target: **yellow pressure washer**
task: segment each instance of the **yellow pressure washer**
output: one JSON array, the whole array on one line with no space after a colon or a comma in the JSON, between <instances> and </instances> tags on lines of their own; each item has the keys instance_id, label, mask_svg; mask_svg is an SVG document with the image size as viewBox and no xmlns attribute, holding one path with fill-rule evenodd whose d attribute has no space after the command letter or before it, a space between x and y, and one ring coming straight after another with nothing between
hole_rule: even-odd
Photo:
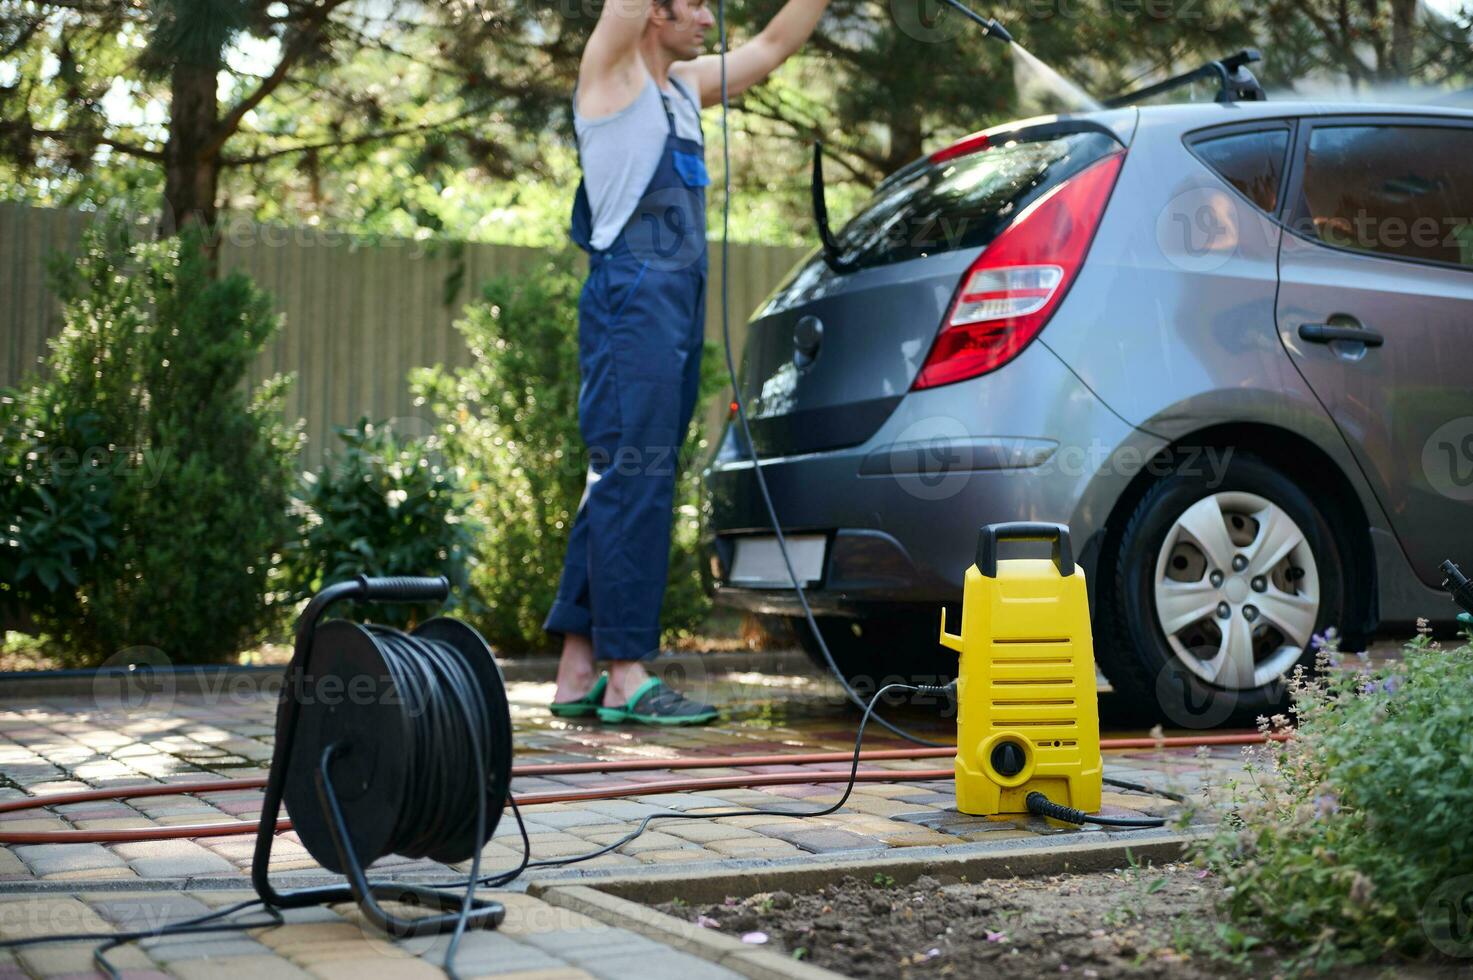
<instances>
[{"instance_id":1,"label":"yellow pressure washer","mask_svg":"<svg viewBox=\"0 0 1473 980\"><path fill-rule=\"evenodd\" d=\"M1032 813L1070 822L1133 826L1160 826L1162 820L1089 816L1101 807L1103 767L1100 746L1096 676L1085 574L1073 559L1068 528L1059 523L1016 522L986 525L980 530L975 563L965 574L960 635L947 632L945 608L941 612L940 643L960 654L956 696L959 707L955 769L957 807L961 812L985 816ZM998 558L1002 543L1040 541L1052 545L1050 558Z\"/></svg>"}]
</instances>

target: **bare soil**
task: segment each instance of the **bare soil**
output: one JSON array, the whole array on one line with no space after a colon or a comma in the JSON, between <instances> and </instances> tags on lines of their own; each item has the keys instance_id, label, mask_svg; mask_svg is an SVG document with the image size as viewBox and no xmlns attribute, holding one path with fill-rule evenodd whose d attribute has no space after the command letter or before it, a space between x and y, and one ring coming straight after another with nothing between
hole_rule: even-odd
<instances>
[{"instance_id":1,"label":"bare soil","mask_svg":"<svg viewBox=\"0 0 1473 980\"><path fill-rule=\"evenodd\" d=\"M771 892L704 907L672 902L658 907L667 914L736 935L825 968L854 978L945 977L960 980L1054 976L1082 978L1144 977L1193 980L1229 976L1283 976L1276 950L1257 949L1252 960L1235 962L1209 954L1216 943L1218 882L1193 867L1181 864L1104 873L946 884L925 875L909 886L897 886L883 877L867 882L850 877L814 893ZM1364 978L1386 975L1448 978L1473 976L1466 964L1401 965L1342 972Z\"/></svg>"}]
</instances>

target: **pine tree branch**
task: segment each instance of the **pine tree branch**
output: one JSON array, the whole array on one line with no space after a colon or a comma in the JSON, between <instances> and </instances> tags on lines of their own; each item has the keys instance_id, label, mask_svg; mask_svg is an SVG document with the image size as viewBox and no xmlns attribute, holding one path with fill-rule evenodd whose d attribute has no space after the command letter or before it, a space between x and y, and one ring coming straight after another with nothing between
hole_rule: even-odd
<instances>
[{"instance_id":1,"label":"pine tree branch","mask_svg":"<svg viewBox=\"0 0 1473 980\"><path fill-rule=\"evenodd\" d=\"M314 45L332 12L349 0L325 0L286 46L278 64L253 92L228 111L215 128L215 134L201 152L201 159L210 159L217 156L230 136L237 130L243 117L268 97L285 79L289 71Z\"/></svg>"},{"instance_id":2,"label":"pine tree branch","mask_svg":"<svg viewBox=\"0 0 1473 980\"><path fill-rule=\"evenodd\" d=\"M472 106L442 121L373 132L337 140L308 143L240 157L222 157L219 162L222 167L258 164L280 157L326 149L339 148L392 139L402 136L445 130L468 117L482 113L493 105L494 100L481 104Z\"/></svg>"},{"instance_id":3,"label":"pine tree branch","mask_svg":"<svg viewBox=\"0 0 1473 980\"><path fill-rule=\"evenodd\" d=\"M155 150L117 138L108 136L94 136L79 129L38 129L9 120L0 120L0 135L19 132L64 143L76 142L79 137L87 134L96 145L107 146L140 158L162 162L164 155L163 150Z\"/></svg>"}]
</instances>

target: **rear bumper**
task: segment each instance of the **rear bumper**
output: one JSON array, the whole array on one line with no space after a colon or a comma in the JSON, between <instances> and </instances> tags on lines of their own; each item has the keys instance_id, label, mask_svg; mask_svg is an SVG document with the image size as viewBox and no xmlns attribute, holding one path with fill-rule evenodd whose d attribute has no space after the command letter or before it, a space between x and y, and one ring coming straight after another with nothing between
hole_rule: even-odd
<instances>
[{"instance_id":1,"label":"rear bumper","mask_svg":"<svg viewBox=\"0 0 1473 980\"><path fill-rule=\"evenodd\" d=\"M878 432L864 444L846 449L763 461L762 468L775 509L786 533L825 533L828 543L822 579L804 590L815 613L852 616L876 605L927 605L959 599L965 571L973 562L978 528L987 523L1018 520L1057 521L1070 524L1079 548L1095 535L1129 476L1116 480L1107 463L1113 451L1141 435L1113 414L1041 343L1033 343L1018 359L993 374L942 388L908 393ZM720 603L754 612L795 616L802 611L792 590L739 588L726 583L736 541L742 536L772 534L750 461L718 457L705 474L712 507L711 555Z\"/></svg>"}]
</instances>

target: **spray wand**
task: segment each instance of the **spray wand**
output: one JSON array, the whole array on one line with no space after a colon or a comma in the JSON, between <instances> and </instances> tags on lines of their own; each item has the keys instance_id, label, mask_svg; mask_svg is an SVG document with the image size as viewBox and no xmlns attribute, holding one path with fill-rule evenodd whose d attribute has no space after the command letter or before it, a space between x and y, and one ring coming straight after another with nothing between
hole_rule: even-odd
<instances>
[{"instance_id":1,"label":"spray wand","mask_svg":"<svg viewBox=\"0 0 1473 980\"><path fill-rule=\"evenodd\" d=\"M982 27L984 32L984 36L992 36L1005 43L1012 43L1013 39L1009 32L994 18L987 18L973 11L958 0L944 0L944 2L955 8L968 18Z\"/></svg>"}]
</instances>

